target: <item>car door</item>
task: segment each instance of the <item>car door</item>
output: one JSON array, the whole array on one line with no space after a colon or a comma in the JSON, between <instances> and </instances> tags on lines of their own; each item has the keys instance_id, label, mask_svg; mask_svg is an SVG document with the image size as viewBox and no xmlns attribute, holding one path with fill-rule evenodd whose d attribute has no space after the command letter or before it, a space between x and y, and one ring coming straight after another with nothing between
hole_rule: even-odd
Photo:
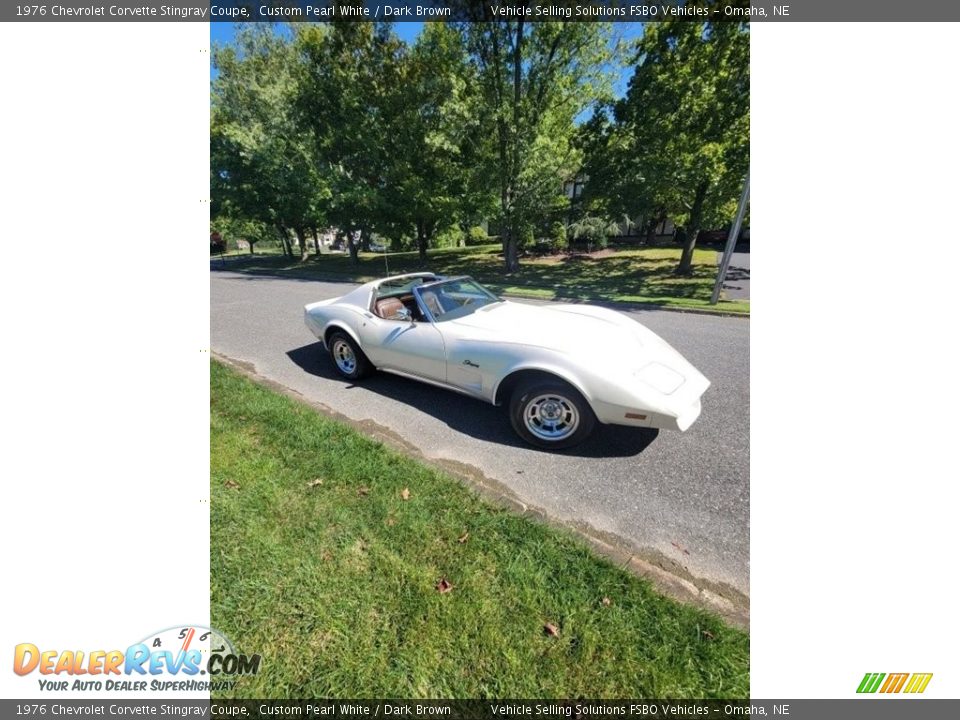
<instances>
[{"instance_id":1,"label":"car door","mask_svg":"<svg viewBox=\"0 0 960 720\"><path fill-rule=\"evenodd\" d=\"M364 351L376 367L387 370L394 370L440 382L446 382L446 361L443 337L433 323L424 321L394 320L380 318L371 312L365 312L359 332Z\"/></svg>"}]
</instances>

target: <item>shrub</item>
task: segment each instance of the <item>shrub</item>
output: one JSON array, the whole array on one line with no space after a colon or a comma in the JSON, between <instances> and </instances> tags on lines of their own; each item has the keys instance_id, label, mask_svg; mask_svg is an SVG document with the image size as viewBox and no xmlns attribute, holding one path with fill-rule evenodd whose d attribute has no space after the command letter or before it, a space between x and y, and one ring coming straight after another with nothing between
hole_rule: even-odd
<instances>
[{"instance_id":1,"label":"shrub","mask_svg":"<svg viewBox=\"0 0 960 720\"><path fill-rule=\"evenodd\" d=\"M551 231L552 248L554 252L565 252L569 247L567 232L566 228L563 223L557 221L552 224Z\"/></svg>"},{"instance_id":2,"label":"shrub","mask_svg":"<svg viewBox=\"0 0 960 720\"><path fill-rule=\"evenodd\" d=\"M591 216L587 216L573 224L571 227L573 238L576 242L584 243L592 247L606 248L608 244L609 240L608 236L611 231L615 231L615 225L600 218Z\"/></svg>"},{"instance_id":3,"label":"shrub","mask_svg":"<svg viewBox=\"0 0 960 720\"><path fill-rule=\"evenodd\" d=\"M534 247L535 243L535 238L534 229L531 225L526 225L519 230L517 241L517 245L520 250Z\"/></svg>"},{"instance_id":4,"label":"shrub","mask_svg":"<svg viewBox=\"0 0 960 720\"><path fill-rule=\"evenodd\" d=\"M463 232L458 225L451 225L436 233L432 239L431 246L435 248L450 248L459 247L464 238Z\"/></svg>"},{"instance_id":5,"label":"shrub","mask_svg":"<svg viewBox=\"0 0 960 720\"><path fill-rule=\"evenodd\" d=\"M467 235L466 242L468 246L481 245L488 244L490 241L486 230L479 226L474 226L469 229Z\"/></svg>"}]
</instances>

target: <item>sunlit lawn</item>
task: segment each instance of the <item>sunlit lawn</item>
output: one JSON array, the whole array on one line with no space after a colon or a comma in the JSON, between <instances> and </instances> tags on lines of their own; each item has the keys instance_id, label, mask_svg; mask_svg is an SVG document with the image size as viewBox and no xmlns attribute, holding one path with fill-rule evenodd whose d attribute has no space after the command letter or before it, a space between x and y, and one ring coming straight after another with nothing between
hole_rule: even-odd
<instances>
[{"instance_id":1,"label":"sunlit lawn","mask_svg":"<svg viewBox=\"0 0 960 720\"><path fill-rule=\"evenodd\" d=\"M252 272L265 272L362 281L390 274L427 270L443 274L464 274L473 276L499 293L548 299L651 303L664 306L738 313L749 313L749 302L722 300L716 307L709 304L717 271L716 250L695 249L693 276L678 276L674 272L680 257L680 247L648 247L613 250L600 256L575 254L523 258L519 273L505 275L499 244L474 247L430 250L426 265L421 265L417 252L391 253L387 254L361 253L359 265L352 265L349 256L339 253L324 254L304 262L293 261L282 256L260 257L237 261L230 268Z\"/></svg>"},{"instance_id":2,"label":"sunlit lawn","mask_svg":"<svg viewBox=\"0 0 960 720\"><path fill-rule=\"evenodd\" d=\"M490 505L457 480L398 453L294 401L261 388L215 362L211 368L211 617L213 626L226 633L242 652L262 654L261 673L241 680L232 696L256 698L602 698L743 698L749 694L749 642L746 634L701 611L657 595L648 583L596 556L577 537Z\"/></svg>"}]
</instances>

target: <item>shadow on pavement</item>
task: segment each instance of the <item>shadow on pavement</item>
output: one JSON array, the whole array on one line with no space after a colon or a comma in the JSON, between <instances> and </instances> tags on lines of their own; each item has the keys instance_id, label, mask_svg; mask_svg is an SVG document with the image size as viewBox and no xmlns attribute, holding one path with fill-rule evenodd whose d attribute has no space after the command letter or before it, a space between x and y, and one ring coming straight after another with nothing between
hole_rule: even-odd
<instances>
[{"instance_id":1,"label":"shadow on pavement","mask_svg":"<svg viewBox=\"0 0 960 720\"><path fill-rule=\"evenodd\" d=\"M467 396L390 374L381 372L364 379L361 383L349 386L352 390L373 392L433 416L455 430L478 439L507 446L525 449L533 453L544 452L526 444L514 432L504 409ZM594 434L579 446L550 454L592 458L633 456L643 452L658 435L659 430L598 424ZM336 372L323 346L318 341L287 352L291 361L306 372L317 377L341 383L346 383Z\"/></svg>"},{"instance_id":2,"label":"shadow on pavement","mask_svg":"<svg viewBox=\"0 0 960 720\"><path fill-rule=\"evenodd\" d=\"M731 264L728 268L725 278L725 282L730 281L741 281L750 279L750 269L735 266Z\"/></svg>"}]
</instances>

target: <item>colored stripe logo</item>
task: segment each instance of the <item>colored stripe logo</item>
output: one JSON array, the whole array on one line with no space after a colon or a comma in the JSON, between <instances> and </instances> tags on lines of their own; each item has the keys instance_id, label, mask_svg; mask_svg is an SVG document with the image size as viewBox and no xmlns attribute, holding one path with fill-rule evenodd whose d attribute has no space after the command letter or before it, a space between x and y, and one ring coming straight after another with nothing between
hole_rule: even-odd
<instances>
[{"instance_id":1,"label":"colored stripe logo","mask_svg":"<svg viewBox=\"0 0 960 720\"><path fill-rule=\"evenodd\" d=\"M924 692L932 677L933 673L894 673L888 674L867 672L855 692L862 694L883 693L881 694L905 693L916 694Z\"/></svg>"}]
</instances>

